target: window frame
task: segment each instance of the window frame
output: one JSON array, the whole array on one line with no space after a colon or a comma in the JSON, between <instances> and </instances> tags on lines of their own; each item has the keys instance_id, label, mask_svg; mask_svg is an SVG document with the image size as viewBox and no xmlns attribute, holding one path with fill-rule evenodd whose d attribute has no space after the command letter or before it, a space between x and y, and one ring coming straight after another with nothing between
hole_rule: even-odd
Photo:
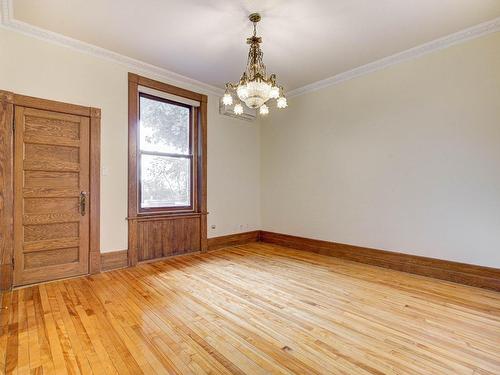
<instances>
[{"instance_id":1,"label":"window frame","mask_svg":"<svg viewBox=\"0 0 500 375\"><path fill-rule=\"evenodd\" d=\"M128 214L126 218L129 223L129 239L131 248L130 265L136 264L136 253L133 249L132 244L135 240L135 231L137 227L138 220L146 220L163 217L179 218L200 217L200 225L202 249L207 249L206 223L207 219L207 107L208 96L132 73L128 73ZM194 101L200 105L192 105L193 111L192 134L191 140L192 144L193 163L192 172L193 176L192 187L193 195L191 209L177 209L146 211L140 212L139 191L138 145L139 110L139 91L149 89L163 93L168 97L176 96L187 101ZM146 90L145 94L155 94Z\"/></svg>"},{"instance_id":2,"label":"window frame","mask_svg":"<svg viewBox=\"0 0 500 375\"><path fill-rule=\"evenodd\" d=\"M168 252L177 249L179 239L184 243L194 236L199 236L199 245L192 246L202 252L208 251L207 224L207 130L208 95L178 87L129 72L128 77L128 210L128 214L126 218L128 225L128 265L133 266L143 261L144 252L154 249ZM139 88L150 89L179 97L188 101L198 102L200 106L195 106L193 141L193 166L194 180L193 187L194 195L192 211L178 211L138 212L137 141L137 129L139 118ZM166 239L159 243L159 238Z\"/></svg>"},{"instance_id":3,"label":"window frame","mask_svg":"<svg viewBox=\"0 0 500 375\"><path fill-rule=\"evenodd\" d=\"M147 93L142 92L138 90L138 115L137 138L137 172L138 184L137 189L138 193L137 208L139 214L144 213L157 213L180 212L195 212L195 181L196 177L195 168L195 161L196 157L193 139L196 132L195 120L195 116L197 112L196 107L157 96ZM180 154L149 151L145 151L141 150L140 139L140 113L141 115L140 101L141 97L189 109L189 139L188 154ZM167 206L146 208L142 207L142 186L141 173L142 157L144 154L154 156L160 156L184 159L189 159L190 163L190 189L189 194L190 205L184 206Z\"/></svg>"}]
</instances>

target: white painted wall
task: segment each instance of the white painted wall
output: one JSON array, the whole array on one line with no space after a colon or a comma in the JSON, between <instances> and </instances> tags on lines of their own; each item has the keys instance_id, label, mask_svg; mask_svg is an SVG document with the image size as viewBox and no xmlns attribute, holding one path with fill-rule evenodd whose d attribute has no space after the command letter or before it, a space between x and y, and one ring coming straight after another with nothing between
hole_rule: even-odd
<instances>
[{"instance_id":1,"label":"white painted wall","mask_svg":"<svg viewBox=\"0 0 500 375\"><path fill-rule=\"evenodd\" d=\"M127 166L128 92L127 73L130 71L163 81L164 79L132 70L120 64L27 36L0 28L0 89L13 91L21 94L102 108L102 165L109 173L101 178L101 248L103 252L127 249ZM218 98L209 94L208 121L208 211L209 237L256 229L260 229L260 147L259 124L232 119L218 114ZM199 92L204 91L195 87L184 86ZM209 229L211 224L217 224L216 230Z\"/></svg>"},{"instance_id":2,"label":"white painted wall","mask_svg":"<svg viewBox=\"0 0 500 375\"><path fill-rule=\"evenodd\" d=\"M261 128L262 168L262 213L264 230L493 267L500 267L500 32L442 50L338 85L291 99L288 110L272 112Z\"/></svg>"}]
</instances>

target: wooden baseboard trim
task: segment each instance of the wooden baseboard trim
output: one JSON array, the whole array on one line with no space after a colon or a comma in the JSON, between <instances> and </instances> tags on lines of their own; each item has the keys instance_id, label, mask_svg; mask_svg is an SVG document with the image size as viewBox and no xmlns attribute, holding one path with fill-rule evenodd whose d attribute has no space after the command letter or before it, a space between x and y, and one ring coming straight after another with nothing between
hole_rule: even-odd
<instances>
[{"instance_id":1,"label":"wooden baseboard trim","mask_svg":"<svg viewBox=\"0 0 500 375\"><path fill-rule=\"evenodd\" d=\"M265 231L252 231L211 238L208 239L208 250L214 250L259 241L335 257L405 272L491 290L500 291L500 269L455 262L394 252L307 238ZM101 272L128 267L128 250L101 253ZM7 265L0 265L0 290L6 290L10 288L12 273L12 266Z\"/></svg>"},{"instance_id":2,"label":"wooden baseboard trim","mask_svg":"<svg viewBox=\"0 0 500 375\"><path fill-rule=\"evenodd\" d=\"M128 266L128 250L121 250L119 251L107 252L101 254L101 271L103 272L121 268L124 268Z\"/></svg>"},{"instance_id":3,"label":"wooden baseboard trim","mask_svg":"<svg viewBox=\"0 0 500 375\"><path fill-rule=\"evenodd\" d=\"M260 240L260 235L261 231L258 230L228 235L218 237L208 238L208 250L214 250L226 247L235 246L244 244L252 242L256 242Z\"/></svg>"},{"instance_id":4,"label":"wooden baseboard trim","mask_svg":"<svg viewBox=\"0 0 500 375\"><path fill-rule=\"evenodd\" d=\"M491 290L500 291L500 269L486 267L430 258L362 247L332 242L324 241L265 231L261 231L260 236L261 241L301 250L337 257L353 261L420 275Z\"/></svg>"}]
</instances>

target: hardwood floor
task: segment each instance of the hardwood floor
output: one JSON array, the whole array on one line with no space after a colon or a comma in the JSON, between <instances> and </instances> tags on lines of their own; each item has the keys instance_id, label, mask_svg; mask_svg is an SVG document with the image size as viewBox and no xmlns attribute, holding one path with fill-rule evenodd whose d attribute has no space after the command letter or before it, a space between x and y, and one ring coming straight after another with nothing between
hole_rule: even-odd
<instances>
[{"instance_id":1,"label":"hardwood floor","mask_svg":"<svg viewBox=\"0 0 500 375\"><path fill-rule=\"evenodd\" d=\"M91 276L28 287L3 294L0 321L0 373L17 374L198 374L202 373L229 374L500 374L500 293L464 286L263 243L254 243L197 255L190 255Z\"/></svg>"}]
</instances>

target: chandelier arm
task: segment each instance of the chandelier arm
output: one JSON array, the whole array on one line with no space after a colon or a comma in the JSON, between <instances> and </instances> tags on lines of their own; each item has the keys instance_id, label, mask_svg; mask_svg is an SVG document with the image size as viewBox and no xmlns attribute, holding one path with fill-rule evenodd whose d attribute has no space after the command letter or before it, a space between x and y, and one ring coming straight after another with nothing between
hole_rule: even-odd
<instances>
[{"instance_id":1,"label":"chandelier arm","mask_svg":"<svg viewBox=\"0 0 500 375\"><path fill-rule=\"evenodd\" d=\"M230 83L226 83L225 88L226 86L226 89L232 90L236 90L239 85L239 83L235 83L229 82Z\"/></svg>"}]
</instances>

